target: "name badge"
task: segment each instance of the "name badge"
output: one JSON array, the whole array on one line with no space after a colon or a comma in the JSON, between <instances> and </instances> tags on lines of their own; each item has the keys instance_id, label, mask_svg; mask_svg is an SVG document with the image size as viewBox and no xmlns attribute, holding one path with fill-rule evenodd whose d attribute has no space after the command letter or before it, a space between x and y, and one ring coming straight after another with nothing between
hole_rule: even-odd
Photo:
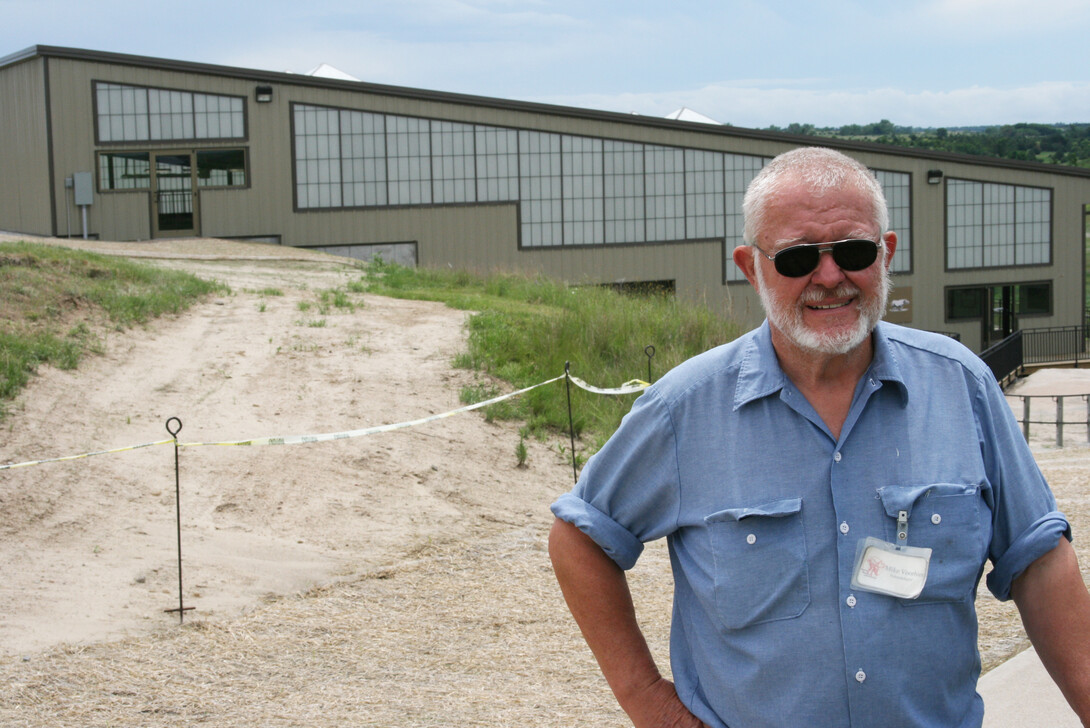
<instances>
[{"instance_id":1,"label":"name badge","mask_svg":"<svg viewBox=\"0 0 1090 728\"><path fill-rule=\"evenodd\" d=\"M868 537L859 542L851 583L852 588L906 599L915 599L920 595L926 582L932 549L926 548L903 546Z\"/></svg>"}]
</instances>

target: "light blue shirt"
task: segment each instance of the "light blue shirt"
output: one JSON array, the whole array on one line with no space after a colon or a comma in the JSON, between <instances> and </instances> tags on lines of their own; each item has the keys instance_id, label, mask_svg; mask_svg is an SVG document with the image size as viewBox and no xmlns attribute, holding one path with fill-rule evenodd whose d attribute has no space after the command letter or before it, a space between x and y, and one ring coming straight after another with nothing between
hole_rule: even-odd
<instances>
[{"instance_id":1,"label":"light blue shirt","mask_svg":"<svg viewBox=\"0 0 1090 728\"><path fill-rule=\"evenodd\" d=\"M589 534L624 570L633 567L646 541L667 537L675 581L670 663L680 699L703 721L715 727L832 726L981 726L984 706L975 689L980 670L974 597L986 559L994 564L986 583L997 598L1008 599L1013 579L1070 532L992 374L974 354L948 338L882 323L874 332L874 361L858 384L838 441L778 365L767 325L683 363L643 393L610 441L588 461L574 490L555 501L552 512ZM918 599L907 600L851 588L858 542L868 536L895 543L898 512L908 511L907 545L933 549L926 584Z\"/></svg>"}]
</instances>

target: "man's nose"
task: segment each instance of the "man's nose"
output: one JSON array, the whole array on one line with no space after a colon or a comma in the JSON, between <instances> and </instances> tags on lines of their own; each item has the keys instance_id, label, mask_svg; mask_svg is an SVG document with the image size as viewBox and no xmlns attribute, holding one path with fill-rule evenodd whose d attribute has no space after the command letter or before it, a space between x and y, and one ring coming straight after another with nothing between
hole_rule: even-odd
<instances>
[{"instance_id":1,"label":"man's nose","mask_svg":"<svg viewBox=\"0 0 1090 728\"><path fill-rule=\"evenodd\" d=\"M835 261L831 251L826 250L820 253L819 261L817 267L811 276L812 282L822 285L828 288L833 288L837 284L844 279L844 272Z\"/></svg>"}]
</instances>

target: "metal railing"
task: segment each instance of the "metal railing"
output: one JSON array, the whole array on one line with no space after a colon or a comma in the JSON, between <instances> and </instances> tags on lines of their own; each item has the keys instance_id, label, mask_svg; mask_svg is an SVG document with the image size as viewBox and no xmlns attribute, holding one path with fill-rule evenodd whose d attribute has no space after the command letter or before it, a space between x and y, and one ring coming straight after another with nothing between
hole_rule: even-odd
<instances>
[{"instance_id":1,"label":"metal railing","mask_svg":"<svg viewBox=\"0 0 1090 728\"><path fill-rule=\"evenodd\" d=\"M1088 360L1087 351L1087 328L1083 325L1075 326L1053 327L1023 330L1024 340L1024 363L1031 364L1058 362L1072 363L1077 367Z\"/></svg>"},{"instance_id":2,"label":"metal railing","mask_svg":"<svg viewBox=\"0 0 1090 728\"><path fill-rule=\"evenodd\" d=\"M1090 394L1046 395L1031 395L1009 394L1006 397L1019 397L1022 401L1022 417L1020 421L1026 441L1030 442L1030 424L1055 426L1056 432L1056 447L1064 447L1064 426L1078 426L1086 428L1088 445L1090 442ZM1039 400L1050 400L1055 402L1054 419L1032 419L1031 404L1034 399ZM1065 399L1076 398L1082 400L1085 407L1084 418L1077 421L1071 420L1065 420Z\"/></svg>"},{"instance_id":3,"label":"metal railing","mask_svg":"<svg viewBox=\"0 0 1090 728\"><path fill-rule=\"evenodd\" d=\"M1024 370L1025 365L1054 364L1079 367L1090 362L1090 357L1087 337L1090 332L1090 327L1083 325L1076 326L1052 327L1019 330L981 352L980 356L990 368L1000 384L1005 385Z\"/></svg>"},{"instance_id":4,"label":"metal railing","mask_svg":"<svg viewBox=\"0 0 1090 728\"><path fill-rule=\"evenodd\" d=\"M1020 372L1025 362L1024 358L1023 331L1017 331L1009 336L984 350L980 356L988 366L999 383L1003 387Z\"/></svg>"}]
</instances>

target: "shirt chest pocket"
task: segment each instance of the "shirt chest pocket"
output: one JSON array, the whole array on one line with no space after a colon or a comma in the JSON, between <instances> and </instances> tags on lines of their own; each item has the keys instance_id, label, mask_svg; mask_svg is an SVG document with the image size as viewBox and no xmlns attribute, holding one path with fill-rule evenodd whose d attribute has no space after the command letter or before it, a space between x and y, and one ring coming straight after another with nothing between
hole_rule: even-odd
<instances>
[{"instance_id":1,"label":"shirt chest pocket","mask_svg":"<svg viewBox=\"0 0 1090 728\"><path fill-rule=\"evenodd\" d=\"M986 557L990 531L990 517L977 485L934 484L923 486L888 486L880 488L878 492L888 519L885 525L885 537L890 543L932 549L926 583L920 596L914 600L902 600L905 605L960 601L970 598L977 583Z\"/></svg>"},{"instance_id":2,"label":"shirt chest pocket","mask_svg":"<svg viewBox=\"0 0 1090 728\"><path fill-rule=\"evenodd\" d=\"M716 609L724 625L732 630L760 623L797 617L805 610L810 601L806 544L801 514L802 500L796 497L752 507L726 509L710 515L704 519L709 530L714 562L714 593Z\"/></svg>"}]
</instances>

